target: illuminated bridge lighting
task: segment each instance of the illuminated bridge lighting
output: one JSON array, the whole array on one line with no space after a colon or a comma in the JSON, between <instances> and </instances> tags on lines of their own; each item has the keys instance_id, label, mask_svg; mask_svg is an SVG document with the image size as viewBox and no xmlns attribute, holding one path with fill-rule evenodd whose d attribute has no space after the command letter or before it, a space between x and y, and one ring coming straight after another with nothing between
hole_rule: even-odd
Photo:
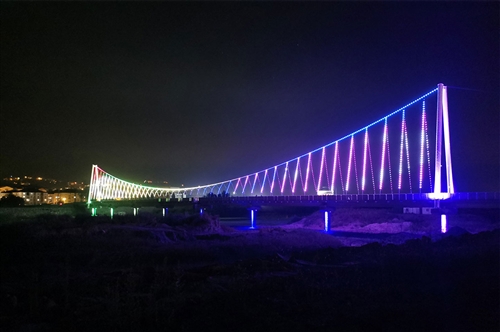
<instances>
[{"instance_id":1,"label":"illuminated bridge lighting","mask_svg":"<svg viewBox=\"0 0 500 332\"><path fill-rule=\"evenodd\" d=\"M300 162L300 157L297 158L297 159L295 171L294 176L293 186L292 189L292 193L295 193L295 190L298 174Z\"/></svg>"},{"instance_id":2,"label":"illuminated bridge lighting","mask_svg":"<svg viewBox=\"0 0 500 332\"><path fill-rule=\"evenodd\" d=\"M349 152L349 158L347 175L346 184L346 192L348 192L349 188L349 183L351 170L352 160L354 145L354 135L352 135L351 138L351 142Z\"/></svg>"},{"instance_id":3,"label":"illuminated bridge lighting","mask_svg":"<svg viewBox=\"0 0 500 332\"><path fill-rule=\"evenodd\" d=\"M288 162L286 162L286 163L283 179L281 190L281 193L285 192L284 191L285 184L286 182L286 178L288 170Z\"/></svg>"},{"instance_id":4,"label":"illuminated bridge lighting","mask_svg":"<svg viewBox=\"0 0 500 332\"><path fill-rule=\"evenodd\" d=\"M261 194L263 193L266 179L267 178L268 170L266 169L264 173L264 176L260 192Z\"/></svg>"},{"instance_id":5,"label":"illuminated bridge lighting","mask_svg":"<svg viewBox=\"0 0 500 332\"><path fill-rule=\"evenodd\" d=\"M363 156L363 160L362 179L362 184L361 189L363 193L365 189L366 171L366 163L367 155L368 137L368 128L366 128L365 133L364 143Z\"/></svg>"},{"instance_id":6,"label":"illuminated bridge lighting","mask_svg":"<svg viewBox=\"0 0 500 332\"><path fill-rule=\"evenodd\" d=\"M323 171L323 169L325 161L325 147L323 147L322 152L320 167L319 179L318 182L317 187L317 191L318 193L321 189L321 183Z\"/></svg>"},{"instance_id":7,"label":"illuminated bridge lighting","mask_svg":"<svg viewBox=\"0 0 500 332\"><path fill-rule=\"evenodd\" d=\"M278 186L278 195L310 195L310 189L320 192L325 186L333 193L349 194L352 189L353 176L355 177L357 193L369 194L393 192L392 163L398 161L397 190L412 192L412 183L417 184L420 192L432 192L433 181L431 172L430 145L427 122L426 98L436 94L439 89L434 89L415 100L377 120L327 144L284 162L253 173L227 180L200 186L181 188L159 188L128 182L117 178L106 172L96 165L92 167L89 201L170 197L176 195L197 196L211 194L231 193L235 195L252 195L258 192L262 195L273 195L276 191L274 186ZM446 93L442 93L438 98L446 111L441 122L444 127L447 175L451 180L451 159L449 137L449 123L447 97ZM389 136L395 134L400 129L400 145L397 153L391 154L389 141ZM429 178L429 184L424 181L426 161ZM408 173L408 183L402 179L405 171ZM411 168L419 170L414 171L416 178L412 180ZM414 146L410 145L410 139L417 141L418 137L418 143ZM440 188L433 188L437 191L433 197L439 197ZM454 190L453 183L449 180L448 189ZM356 154L363 157L358 164ZM297 185L299 176L302 190ZM372 189L368 183L371 175ZM421 110L417 107L416 103L421 103ZM304 158L307 157L307 163L304 168ZM381 153L372 153L372 149ZM396 117L400 112L402 117Z\"/></svg>"},{"instance_id":8,"label":"illuminated bridge lighting","mask_svg":"<svg viewBox=\"0 0 500 332\"><path fill-rule=\"evenodd\" d=\"M311 159L312 153L311 151L308 155L307 168L306 172L306 176L304 188L304 193L306 193L307 192L308 180L310 169L311 163Z\"/></svg>"}]
</instances>

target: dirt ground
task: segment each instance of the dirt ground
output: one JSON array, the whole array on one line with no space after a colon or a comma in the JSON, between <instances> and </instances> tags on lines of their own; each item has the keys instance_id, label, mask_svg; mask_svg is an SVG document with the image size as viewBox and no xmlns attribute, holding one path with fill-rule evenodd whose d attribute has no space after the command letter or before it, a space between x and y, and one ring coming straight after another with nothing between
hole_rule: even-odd
<instances>
[{"instance_id":1,"label":"dirt ground","mask_svg":"<svg viewBox=\"0 0 500 332\"><path fill-rule=\"evenodd\" d=\"M40 216L34 219L0 224L0 330L5 331L304 331L498 331L500 312L500 239L499 220L495 217L460 214L448 217L447 233L442 234L439 216L409 216L365 211L335 211L331 233L322 232L324 225L319 212L283 226L236 230L220 224L218 218L207 215L158 220L153 217L115 219L59 216Z\"/></svg>"}]
</instances>

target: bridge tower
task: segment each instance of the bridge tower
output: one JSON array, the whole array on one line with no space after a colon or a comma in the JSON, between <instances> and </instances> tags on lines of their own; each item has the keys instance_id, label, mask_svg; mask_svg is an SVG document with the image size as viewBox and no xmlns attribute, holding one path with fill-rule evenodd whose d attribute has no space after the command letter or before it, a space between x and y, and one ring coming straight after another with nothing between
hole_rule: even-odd
<instances>
[{"instance_id":1,"label":"bridge tower","mask_svg":"<svg viewBox=\"0 0 500 332\"><path fill-rule=\"evenodd\" d=\"M446 198L451 194L455 193L452 170L451 151L449 125L448 105L447 92L447 87L441 83L438 86L437 105L436 128L436 143L435 158L434 197L436 200L436 207L439 207L439 199ZM446 190L444 193L441 188L442 180L442 165L443 135L444 137L445 160L446 166Z\"/></svg>"}]
</instances>

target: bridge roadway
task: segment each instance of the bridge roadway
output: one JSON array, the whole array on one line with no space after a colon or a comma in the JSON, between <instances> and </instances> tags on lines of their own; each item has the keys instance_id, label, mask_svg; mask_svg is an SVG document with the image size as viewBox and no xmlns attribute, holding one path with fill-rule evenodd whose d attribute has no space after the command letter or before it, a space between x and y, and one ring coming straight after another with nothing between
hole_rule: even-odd
<instances>
[{"instance_id":1,"label":"bridge roadway","mask_svg":"<svg viewBox=\"0 0 500 332\"><path fill-rule=\"evenodd\" d=\"M434 206L434 201L428 198L428 194L414 193L410 194L364 194L334 195L274 196L240 196L220 197L216 196L206 197L192 197L180 199L151 198L147 199L125 200L109 200L92 203L90 207L105 206L111 207L126 206L140 207L149 206L165 207L184 206L192 206L196 208L231 206L249 207L268 206L285 207L289 206L347 207L430 207ZM453 194L450 198L440 201L442 207L467 208L500 208L500 192L467 192Z\"/></svg>"},{"instance_id":2,"label":"bridge roadway","mask_svg":"<svg viewBox=\"0 0 500 332\"><path fill-rule=\"evenodd\" d=\"M227 197L203 197L199 198L199 205L203 207L210 206L228 206L232 205L247 206L308 206L331 207L410 207L434 207L434 200L430 199L427 194L419 193L413 193L411 194L366 194L332 195L282 196L249 196ZM500 208L500 193L494 192L468 192L466 193L456 193L447 199L440 201L442 207L467 208Z\"/></svg>"}]
</instances>

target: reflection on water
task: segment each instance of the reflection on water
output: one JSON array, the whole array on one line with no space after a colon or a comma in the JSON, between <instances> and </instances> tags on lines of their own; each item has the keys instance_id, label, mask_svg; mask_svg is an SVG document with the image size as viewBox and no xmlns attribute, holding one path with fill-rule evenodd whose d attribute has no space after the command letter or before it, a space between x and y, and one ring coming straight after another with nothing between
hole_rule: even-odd
<instances>
[{"instance_id":1,"label":"reflection on water","mask_svg":"<svg viewBox=\"0 0 500 332\"><path fill-rule=\"evenodd\" d=\"M442 214L441 217L441 233L446 233L447 231L447 219L445 214Z\"/></svg>"}]
</instances>

